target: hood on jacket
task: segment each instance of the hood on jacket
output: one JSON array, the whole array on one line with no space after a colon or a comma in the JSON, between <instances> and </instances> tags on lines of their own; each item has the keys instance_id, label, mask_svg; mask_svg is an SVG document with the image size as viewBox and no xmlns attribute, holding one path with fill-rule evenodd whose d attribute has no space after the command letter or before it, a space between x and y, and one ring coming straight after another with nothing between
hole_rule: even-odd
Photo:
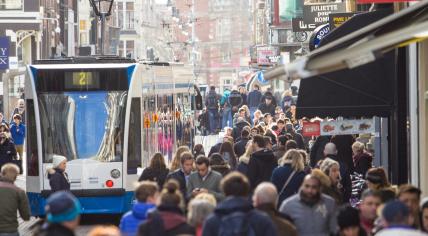
<instances>
[{"instance_id":1,"label":"hood on jacket","mask_svg":"<svg viewBox=\"0 0 428 236\"><path fill-rule=\"evenodd\" d=\"M178 208L174 209L166 207L159 207L159 213L163 221L164 227L165 230L168 231L177 227L183 224L187 223L186 219Z\"/></svg>"},{"instance_id":2,"label":"hood on jacket","mask_svg":"<svg viewBox=\"0 0 428 236\"><path fill-rule=\"evenodd\" d=\"M245 118L241 119L237 119L237 123L234 125L237 127L242 128L246 126L252 127L251 126L245 119Z\"/></svg>"},{"instance_id":3,"label":"hood on jacket","mask_svg":"<svg viewBox=\"0 0 428 236\"><path fill-rule=\"evenodd\" d=\"M63 173L64 171L58 168L51 168L47 169L47 178L50 179L54 174L58 172L59 173Z\"/></svg>"},{"instance_id":4,"label":"hood on jacket","mask_svg":"<svg viewBox=\"0 0 428 236\"><path fill-rule=\"evenodd\" d=\"M211 169L215 171L223 171L230 170L230 166L227 164L223 164L219 165L210 165Z\"/></svg>"},{"instance_id":5,"label":"hood on jacket","mask_svg":"<svg viewBox=\"0 0 428 236\"><path fill-rule=\"evenodd\" d=\"M270 162L274 156L273 152L270 150L265 149L263 150L257 151L252 154L251 158L257 158L258 160Z\"/></svg>"},{"instance_id":6,"label":"hood on jacket","mask_svg":"<svg viewBox=\"0 0 428 236\"><path fill-rule=\"evenodd\" d=\"M311 175L315 176L316 177L321 181L321 185L324 187L330 187L331 185L331 181L329 177L323 172L319 169L313 169L311 173Z\"/></svg>"},{"instance_id":7,"label":"hood on jacket","mask_svg":"<svg viewBox=\"0 0 428 236\"><path fill-rule=\"evenodd\" d=\"M220 202L216 209L215 208L215 213L223 215L226 215L233 212L240 211L247 212L253 209L253 207L249 201L245 198L239 197L227 197L224 201Z\"/></svg>"},{"instance_id":8,"label":"hood on jacket","mask_svg":"<svg viewBox=\"0 0 428 236\"><path fill-rule=\"evenodd\" d=\"M147 217L147 212L151 209L157 206L153 205L155 204L145 203L137 202L132 208L132 215L136 218L142 220L146 219Z\"/></svg>"}]
</instances>

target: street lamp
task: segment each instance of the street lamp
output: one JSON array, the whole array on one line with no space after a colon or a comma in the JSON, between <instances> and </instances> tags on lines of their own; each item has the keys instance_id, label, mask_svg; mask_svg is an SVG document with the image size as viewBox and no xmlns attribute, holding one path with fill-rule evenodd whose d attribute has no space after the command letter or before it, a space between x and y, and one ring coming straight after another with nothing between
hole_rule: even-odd
<instances>
[{"instance_id":1,"label":"street lamp","mask_svg":"<svg viewBox=\"0 0 428 236\"><path fill-rule=\"evenodd\" d=\"M104 55L104 45L105 29L105 25L106 17L111 15L111 12L114 0L89 0L92 7L94 11L95 15L99 16L101 23L101 40L100 44L101 50L101 55Z\"/></svg>"}]
</instances>

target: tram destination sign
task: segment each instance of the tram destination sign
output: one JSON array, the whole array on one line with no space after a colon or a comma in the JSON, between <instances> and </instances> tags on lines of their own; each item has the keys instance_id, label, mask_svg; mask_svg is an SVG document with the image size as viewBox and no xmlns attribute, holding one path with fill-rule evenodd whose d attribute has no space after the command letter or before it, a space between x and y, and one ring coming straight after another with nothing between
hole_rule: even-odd
<instances>
[{"instance_id":1,"label":"tram destination sign","mask_svg":"<svg viewBox=\"0 0 428 236\"><path fill-rule=\"evenodd\" d=\"M330 3L316 4L312 4L304 5L303 18L305 23L308 24L322 25L323 24L329 23L329 15L332 13L346 12L346 3L342 2L340 3Z\"/></svg>"}]
</instances>

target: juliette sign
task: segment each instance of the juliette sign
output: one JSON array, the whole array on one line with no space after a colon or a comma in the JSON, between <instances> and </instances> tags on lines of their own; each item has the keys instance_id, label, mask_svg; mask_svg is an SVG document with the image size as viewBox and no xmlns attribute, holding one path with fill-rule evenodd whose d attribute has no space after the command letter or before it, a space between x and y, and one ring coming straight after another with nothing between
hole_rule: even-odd
<instances>
[{"instance_id":1,"label":"juliette sign","mask_svg":"<svg viewBox=\"0 0 428 236\"><path fill-rule=\"evenodd\" d=\"M9 38L7 37L0 37L0 70L4 70L9 69L9 45L10 47Z\"/></svg>"},{"instance_id":2,"label":"juliette sign","mask_svg":"<svg viewBox=\"0 0 428 236\"><path fill-rule=\"evenodd\" d=\"M334 13L342 12L346 12L346 5L343 1L342 3L332 3L316 4L304 5L304 22L308 24L312 24L321 25L327 23L329 23L329 14Z\"/></svg>"}]
</instances>

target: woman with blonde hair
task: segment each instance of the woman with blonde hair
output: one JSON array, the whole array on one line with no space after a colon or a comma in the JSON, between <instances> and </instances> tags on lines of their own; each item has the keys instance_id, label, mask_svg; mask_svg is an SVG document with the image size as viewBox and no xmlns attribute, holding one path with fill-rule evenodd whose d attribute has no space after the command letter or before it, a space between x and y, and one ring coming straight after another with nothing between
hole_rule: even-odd
<instances>
[{"instance_id":1,"label":"woman with blonde hair","mask_svg":"<svg viewBox=\"0 0 428 236\"><path fill-rule=\"evenodd\" d=\"M341 205L343 201L343 189L340 183L341 178L340 173L340 164L336 161L330 158L326 158L321 162L320 166L320 170L329 178L330 183L327 185L323 185L321 189L321 192L332 197L334 199L335 199L337 205Z\"/></svg>"},{"instance_id":2,"label":"woman with blonde hair","mask_svg":"<svg viewBox=\"0 0 428 236\"><path fill-rule=\"evenodd\" d=\"M237 167L236 170L247 176L248 172L248 166L251 154L255 151L254 147L252 144L252 140L249 140L246 145L246 150L244 154L240 157L239 158L239 162Z\"/></svg>"},{"instance_id":3,"label":"woman with blonde hair","mask_svg":"<svg viewBox=\"0 0 428 236\"><path fill-rule=\"evenodd\" d=\"M196 230L196 236L202 236L202 227L205 220L214 210L216 206L217 205L205 199L201 198L195 198L190 201L188 208L188 213L187 217L189 225L195 228Z\"/></svg>"},{"instance_id":4,"label":"woman with blonde hair","mask_svg":"<svg viewBox=\"0 0 428 236\"><path fill-rule=\"evenodd\" d=\"M304 161L302 156L300 152L295 149L291 149L286 152L282 158L278 161L279 167L275 168L272 174L271 181L276 187L278 192L278 207L287 198L297 193L303 181L306 174L304 171Z\"/></svg>"},{"instance_id":5,"label":"woman with blonde hair","mask_svg":"<svg viewBox=\"0 0 428 236\"><path fill-rule=\"evenodd\" d=\"M185 146L180 146L177 150L174 156L170 166L170 172L173 172L180 168L180 162L181 154L185 152L190 152L190 151L189 147Z\"/></svg>"},{"instance_id":6,"label":"woman with blonde hair","mask_svg":"<svg viewBox=\"0 0 428 236\"><path fill-rule=\"evenodd\" d=\"M373 158L372 157L369 153L365 151L365 147L363 143L357 141L353 143L352 147L353 157L354 171L360 174L365 175L367 172L372 166L372 162Z\"/></svg>"}]
</instances>

